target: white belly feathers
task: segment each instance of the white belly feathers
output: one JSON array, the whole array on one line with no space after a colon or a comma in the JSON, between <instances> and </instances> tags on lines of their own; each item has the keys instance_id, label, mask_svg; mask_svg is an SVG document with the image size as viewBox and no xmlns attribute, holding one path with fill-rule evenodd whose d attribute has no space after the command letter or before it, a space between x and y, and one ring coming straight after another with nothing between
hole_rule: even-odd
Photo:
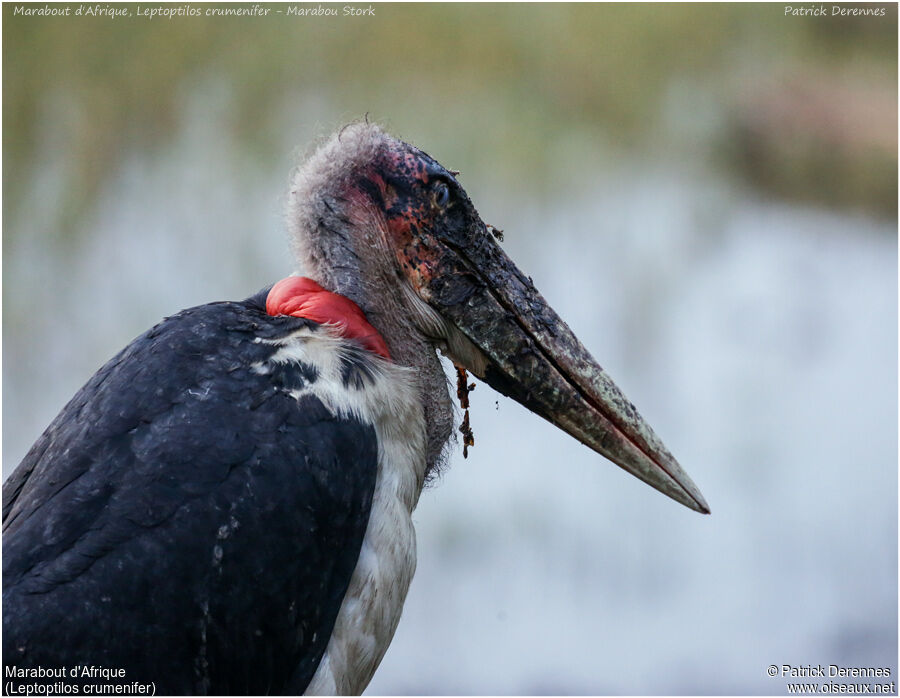
<instances>
[{"instance_id":1,"label":"white belly feathers","mask_svg":"<svg viewBox=\"0 0 900 698\"><path fill-rule=\"evenodd\" d=\"M411 518L424 482L426 439L424 412L419 400L414 371L394 364L370 352L361 357L352 343L323 326L315 330L304 329L277 341L280 348L268 361L300 361L317 369L317 379L308 386L292 392L298 397L312 394L336 415L351 415L374 427L378 442L377 475L370 516L359 557L323 658L306 691L307 695L344 695L361 693L370 681L393 637L416 565L415 534ZM346 357L364 362L365 381L345 381L341 374ZM264 373L264 365L256 368Z\"/></svg>"}]
</instances>

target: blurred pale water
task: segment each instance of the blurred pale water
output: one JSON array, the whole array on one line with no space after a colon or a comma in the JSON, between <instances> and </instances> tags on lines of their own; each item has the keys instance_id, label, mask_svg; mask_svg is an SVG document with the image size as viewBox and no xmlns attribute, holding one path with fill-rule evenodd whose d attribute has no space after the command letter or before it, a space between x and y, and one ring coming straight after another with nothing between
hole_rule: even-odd
<instances>
[{"instance_id":1,"label":"blurred pale water","mask_svg":"<svg viewBox=\"0 0 900 698\"><path fill-rule=\"evenodd\" d=\"M782 693L783 681L765 676L769 663L897 666L897 252L894 224L765 202L707 172L685 173L679 164L616 163L579 176L577 191L565 199L523 201L508 182L491 182L488 173L463 173L463 181L486 220L506 230L505 247L643 413L703 490L714 513L704 518L668 500L482 384L471 396L476 445L465 461L458 452L439 486L425 492L416 515L420 563L398 633L368 693ZM5 259L4 475L8 475L56 412L102 362L161 317L193 304L246 295L292 271L280 218L290 161L249 164L218 144L213 114L187 115L182 134L172 146L154 153L134 153L104 190L81 246L54 244L44 223L59 191L50 166ZM285 154L314 133L286 130ZM450 163L453 153L432 153Z\"/></svg>"}]
</instances>

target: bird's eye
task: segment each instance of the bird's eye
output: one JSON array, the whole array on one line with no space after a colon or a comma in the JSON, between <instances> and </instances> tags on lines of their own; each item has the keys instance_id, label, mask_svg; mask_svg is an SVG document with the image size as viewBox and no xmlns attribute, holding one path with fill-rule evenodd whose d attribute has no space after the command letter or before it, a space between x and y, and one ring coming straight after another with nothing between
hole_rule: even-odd
<instances>
[{"instance_id":1,"label":"bird's eye","mask_svg":"<svg viewBox=\"0 0 900 698\"><path fill-rule=\"evenodd\" d=\"M437 181L433 190L434 200L437 206L443 208L448 204L450 196L449 187L444 181Z\"/></svg>"}]
</instances>

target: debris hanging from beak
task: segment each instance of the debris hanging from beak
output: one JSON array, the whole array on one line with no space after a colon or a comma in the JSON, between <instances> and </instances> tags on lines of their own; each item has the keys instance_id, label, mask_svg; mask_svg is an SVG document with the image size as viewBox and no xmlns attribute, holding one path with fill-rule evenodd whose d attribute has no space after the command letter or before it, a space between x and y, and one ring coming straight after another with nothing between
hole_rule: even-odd
<instances>
[{"instance_id":1,"label":"debris hanging from beak","mask_svg":"<svg viewBox=\"0 0 900 698\"><path fill-rule=\"evenodd\" d=\"M475 383L467 384L467 370L456 365L457 377L457 396L460 402L460 406L464 411L464 417L459 429L463 437L463 457L467 458L469 446L474 446L474 435L470 426L469 407L469 393L475 389Z\"/></svg>"}]
</instances>

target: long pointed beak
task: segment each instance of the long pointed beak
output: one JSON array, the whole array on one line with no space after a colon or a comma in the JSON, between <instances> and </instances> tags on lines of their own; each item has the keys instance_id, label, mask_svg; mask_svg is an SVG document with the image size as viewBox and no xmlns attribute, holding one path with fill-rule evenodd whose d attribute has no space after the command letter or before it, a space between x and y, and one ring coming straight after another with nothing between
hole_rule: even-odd
<instances>
[{"instance_id":1,"label":"long pointed beak","mask_svg":"<svg viewBox=\"0 0 900 698\"><path fill-rule=\"evenodd\" d=\"M462 247L443 237L440 241L446 248L440 256L439 268L419 291L428 302L459 329L479 348L487 359L486 366L468 365L468 369L495 389L517 401L664 494L698 512L708 514L710 509L698 488L628 400L532 284L485 231Z\"/></svg>"}]
</instances>

